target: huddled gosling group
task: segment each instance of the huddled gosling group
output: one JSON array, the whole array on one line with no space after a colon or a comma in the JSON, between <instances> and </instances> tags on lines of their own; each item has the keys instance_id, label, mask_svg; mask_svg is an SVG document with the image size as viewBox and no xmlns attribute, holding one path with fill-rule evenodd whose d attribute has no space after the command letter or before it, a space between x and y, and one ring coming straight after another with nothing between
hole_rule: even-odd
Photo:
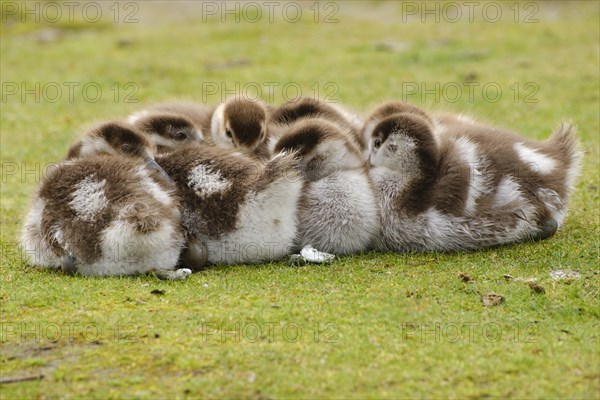
<instances>
[{"instance_id":1,"label":"huddled gosling group","mask_svg":"<svg viewBox=\"0 0 600 400\"><path fill-rule=\"evenodd\" d=\"M569 198L579 172L582 155L573 125L562 123L547 141L537 142L461 115L431 113L404 102L392 101L379 105L364 118L342 106L310 98L295 99L278 106L234 96L214 107L188 101L153 104L121 120L104 122L91 127L68 150L65 159L50 170L36 190L23 226L23 246L33 265L61 269L67 273L88 276L115 276L154 273L163 279L182 279L210 264L256 263L282 259L309 245L323 251L345 256L374 250L392 252L470 251L525 241L547 239L563 224Z\"/></svg>"}]
</instances>

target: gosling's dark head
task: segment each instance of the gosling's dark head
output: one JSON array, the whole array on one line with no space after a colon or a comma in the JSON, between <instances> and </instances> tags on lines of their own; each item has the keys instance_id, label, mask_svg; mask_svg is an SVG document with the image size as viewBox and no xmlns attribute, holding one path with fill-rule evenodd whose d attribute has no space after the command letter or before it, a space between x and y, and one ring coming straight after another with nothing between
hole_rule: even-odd
<instances>
[{"instance_id":1,"label":"gosling's dark head","mask_svg":"<svg viewBox=\"0 0 600 400\"><path fill-rule=\"evenodd\" d=\"M172 151L183 145L190 143L203 141L203 136L200 128L187 118L176 114L164 113L150 113L139 118L134 122L134 126L144 133L149 140L155 144L158 153L164 153Z\"/></svg>"},{"instance_id":2,"label":"gosling's dark head","mask_svg":"<svg viewBox=\"0 0 600 400\"><path fill-rule=\"evenodd\" d=\"M132 126L118 121L111 121L96 125L90 129L69 149L67 159L89 157L102 154L113 155L120 155L140 158L153 157L155 149L154 145Z\"/></svg>"},{"instance_id":3,"label":"gosling's dark head","mask_svg":"<svg viewBox=\"0 0 600 400\"><path fill-rule=\"evenodd\" d=\"M211 123L211 134L215 142L220 145L227 147L237 148L246 152L251 152L255 150L257 146L265 141L267 134L267 110L264 104L257 101L236 97L228 100L218 106L213 115Z\"/></svg>"},{"instance_id":4,"label":"gosling's dark head","mask_svg":"<svg viewBox=\"0 0 600 400\"><path fill-rule=\"evenodd\" d=\"M424 119L433 125L433 120L426 112L417 107L405 102L399 101L387 101L373 109L366 119L365 119L361 134L361 137L368 143L373 133L373 129L386 118L395 114L403 113L416 115Z\"/></svg>"},{"instance_id":5,"label":"gosling's dark head","mask_svg":"<svg viewBox=\"0 0 600 400\"><path fill-rule=\"evenodd\" d=\"M274 111L269 121L276 124L284 124L289 125L303 118L327 118L331 120L338 120L341 118L338 112L330 105L323 101L317 99L306 97L301 97L296 99L292 99L284 103L276 109Z\"/></svg>"},{"instance_id":6,"label":"gosling's dark head","mask_svg":"<svg viewBox=\"0 0 600 400\"><path fill-rule=\"evenodd\" d=\"M431 124L425 119L418 115L410 113L397 113L385 118L376 125L372 132L369 144L369 162L374 167L386 167L392 170L409 173L418 173L424 171L435 171L438 166L438 147Z\"/></svg>"},{"instance_id":7,"label":"gosling's dark head","mask_svg":"<svg viewBox=\"0 0 600 400\"><path fill-rule=\"evenodd\" d=\"M413 114L421 117L425 119L430 123L433 123L431 117L423 110L409 103L400 101L387 101L375 108L370 114L367 119L367 121L375 120L379 121L394 114L402 113Z\"/></svg>"},{"instance_id":8,"label":"gosling's dark head","mask_svg":"<svg viewBox=\"0 0 600 400\"><path fill-rule=\"evenodd\" d=\"M166 173L154 160L156 149L153 143L144 137L144 135L131 125L116 121L112 121L99 124L88 131L68 151L67 159L86 158L101 155L123 156L138 159L146 163L147 166L160 172L166 180L171 180Z\"/></svg>"},{"instance_id":9,"label":"gosling's dark head","mask_svg":"<svg viewBox=\"0 0 600 400\"><path fill-rule=\"evenodd\" d=\"M322 119L306 119L293 124L285 134L279 139L274 148L274 155L283 152L292 152L296 153L306 178L312 181L320 179L338 170L347 170L365 167L365 161L361 155L359 150L337 126L330 122Z\"/></svg>"}]
</instances>

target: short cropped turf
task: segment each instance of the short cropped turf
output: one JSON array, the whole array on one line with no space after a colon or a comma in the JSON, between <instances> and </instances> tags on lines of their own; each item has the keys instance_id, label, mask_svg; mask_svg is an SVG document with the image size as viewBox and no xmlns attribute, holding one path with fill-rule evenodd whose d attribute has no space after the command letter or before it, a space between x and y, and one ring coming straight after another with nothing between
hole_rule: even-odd
<instances>
[{"instance_id":1,"label":"short cropped turf","mask_svg":"<svg viewBox=\"0 0 600 400\"><path fill-rule=\"evenodd\" d=\"M459 398L600 398L599 151L600 140L599 7L597 2L403 2L260 2L98 3L83 11L83 3L62 4L62 15L57 18L56 3L3 1L2 5L1 66L1 141L0 398ZM584 166L563 228L549 240L469 253L449 254L369 254L338 258L331 265L290 267L286 260L259 265L214 266L184 282L165 282L153 276L87 279L29 267L19 248L20 227L32 192L47 166L63 157L70 142L92 121L124 117L133 110L155 101L184 98L215 103L236 91L277 103L299 94L341 102L362 113L386 99L406 100L426 109L462 112L540 140L548 137L559 121L570 119L577 124L585 153ZM485 307L482 300L489 292L502 296L502 303ZM577 274L573 279L556 280L549 274L556 269Z\"/></svg>"}]
</instances>

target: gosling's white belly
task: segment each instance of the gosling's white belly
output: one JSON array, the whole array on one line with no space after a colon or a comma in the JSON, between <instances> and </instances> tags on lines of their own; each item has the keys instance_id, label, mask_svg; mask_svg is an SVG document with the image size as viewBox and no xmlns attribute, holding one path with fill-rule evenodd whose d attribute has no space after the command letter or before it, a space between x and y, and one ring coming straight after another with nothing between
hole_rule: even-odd
<instances>
[{"instance_id":1,"label":"gosling's white belly","mask_svg":"<svg viewBox=\"0 0 600 400\"><path fill-rule=\"evenodd\" d=\"M209 238L205 241L208 251L208 262L217 264L254 263L280 259L291 253L297 234L297 206L302 187L302 181L296 177L290 178L284 177L271 184L269 188L258 193L252 191L246 196L244 204L240 207L235 231L224 235L217 239Z\"/></svg>"}]
</instances>

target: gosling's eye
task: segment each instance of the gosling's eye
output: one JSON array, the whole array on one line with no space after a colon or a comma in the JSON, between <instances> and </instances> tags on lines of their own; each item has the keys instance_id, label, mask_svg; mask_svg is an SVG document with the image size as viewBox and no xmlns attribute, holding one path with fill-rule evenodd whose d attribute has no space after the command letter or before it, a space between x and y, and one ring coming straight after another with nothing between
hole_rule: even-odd
<instances>
[{"instance_id":1,"label":"gosling's eye","mask_svg":"<svg viewBox=\"0 0 600 400\"><path fill-rule=\"evenodd\" d=\"M374 148L377 149L381 146L382 142L380 138L376 138L378 139L375 139L374 144Z\"/></svg>"},{"instance_id":2,"label":"gosling's eye","mask_svg":"<svg viewBox=\"0 0 600 400\"><path fill-rule=\"evenodd\" d=\"M135 146L129 144L125 144L120 146L121 151L125 153L134 153L135 151Z\"/></svg>"},{"instance_id":3,"label":"gosling's eye","mask_svg":"<svg viewBox=\"0 0 600 400\"><path fill-rule=\"evenodd\" d=\"M181 131L177 132L176 132L174 136L175 140L180 141L187 139L187 134L185 132Z\"/></svg>"},{"instance_id":4,"label":"gosling's eye","mask_svg":"<svg viewBox=\"0 0 600 400\"><path fill-rule=\"evenodd\" d=\"M232 131L230 129L226 129L225 134L229 139L231 139L233 135Z\"/></svg>"}]
</instances>

